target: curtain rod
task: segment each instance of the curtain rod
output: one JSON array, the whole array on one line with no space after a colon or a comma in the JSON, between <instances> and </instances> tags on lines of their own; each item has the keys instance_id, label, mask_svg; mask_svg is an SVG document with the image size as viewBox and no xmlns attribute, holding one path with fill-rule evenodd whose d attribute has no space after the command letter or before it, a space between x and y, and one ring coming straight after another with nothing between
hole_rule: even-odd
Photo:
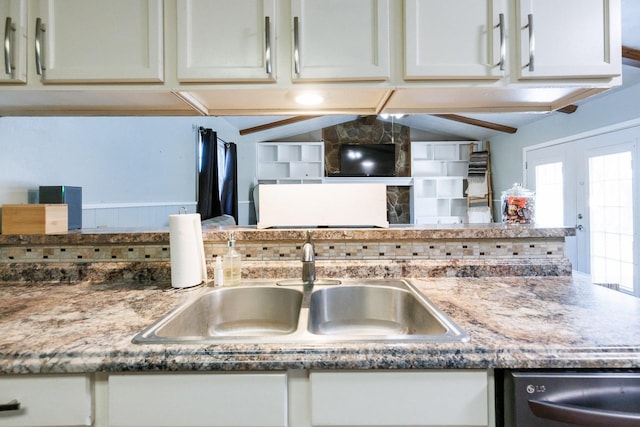
<instances>
[{"instance_id":1,"label":"curtain rod","mask_svg":"<svg viewBox=\"0 0 640 427\"><path fill-rule=\"evenodd\" d=\"M221 138L217 136L217 132L216 134L216 138L226 144L230 143ZM199 128L200 133L201 132L208 129L209 130L213 131L213 130L209 128L205 128L201 126Z\"/></svg>"}]
</instances>

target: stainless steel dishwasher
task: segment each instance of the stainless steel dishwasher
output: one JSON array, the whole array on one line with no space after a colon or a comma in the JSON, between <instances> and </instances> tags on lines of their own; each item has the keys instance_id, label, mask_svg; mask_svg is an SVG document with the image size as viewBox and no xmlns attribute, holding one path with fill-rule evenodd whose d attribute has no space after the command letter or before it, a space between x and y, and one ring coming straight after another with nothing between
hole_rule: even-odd
<instances>
[{"instance_id":1,"label":"stainless steel dishwasher","mask_svg":"<svg viewBox=\"0 0 640 427\"><path fill-rule=\"evenodd\" d=\"M640 427L640 371L505 371L503 383L503 425L510 427L552 427L573 426Z\"/></svg>"}]
</instances>

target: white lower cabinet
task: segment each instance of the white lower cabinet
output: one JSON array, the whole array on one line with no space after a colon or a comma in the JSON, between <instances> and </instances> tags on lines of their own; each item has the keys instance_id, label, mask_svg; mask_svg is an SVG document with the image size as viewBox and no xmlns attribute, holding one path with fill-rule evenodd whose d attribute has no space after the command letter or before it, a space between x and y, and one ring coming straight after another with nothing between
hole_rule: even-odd
<instances>
[{"instance_id":1,"label":"white lower cabinet","mask_svg":"<svg viewBox=\"0 0 640 427\"><path fill-rule=\"evenodd\" d=\"M6 404L15 400L20 405L18 410L0 411L0 426L4 427L37 426L91 426L93 415L91 385L91 377L84 375L10 375L0 377L0 404Z\"/></svg>"},{"instance_id":2,"label":"white lower cabinet","mask_svg":"<svg viewBox=\"0 0 640 427\"><path fill-rule=\"evenodd\" d=\"M0 403L5 404L15 399L21 404L18 411L0 411L0 427L22 426L169 427L303 427L354 426L363 427L386 426L400 427L439 426L495 426L492 370L443 370L314 371L292 370L285 372L227 372L98 373L91 375L10 375L0 376Z\"/></svg>"},{"instance_id":3,"label":"white lower cabinet","mask_svg":"<svg viewBox=\"0 0 640 427\"><path fill-rule=\"evenodd\" d=\"M327 372L313 371L310 375L311 421L313 426L483 426L489 425L489 380L487 371L463 370L438 370L434 371L409 371L343 372L339 371Z\"/></svg>"},{"instance_id":4,"label":"white lower cabinet","mask_svg":"<svg viewBox=\"0 0 640 427\"><path fill-rule=\"evenodd\" d=\"M108 417L110 426L125 427L166 427L170 426L193 427L199 426L252 427L268 427L287 426L287 374L281 373L206 373L118 374L110 375L108 381Z\"/></svg>"}]
</instances>

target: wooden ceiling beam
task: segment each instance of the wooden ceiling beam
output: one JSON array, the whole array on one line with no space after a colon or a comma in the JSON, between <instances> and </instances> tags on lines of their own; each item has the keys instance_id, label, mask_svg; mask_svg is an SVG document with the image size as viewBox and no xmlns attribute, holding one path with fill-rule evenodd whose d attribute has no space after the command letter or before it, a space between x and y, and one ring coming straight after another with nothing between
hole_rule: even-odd
<instances>
[{"instance_id":1,"label":"wooden ceiling beam","mask_svg":"<svg viewBox=\"0 0 640 427\"><path fill-rule=\"evenodd\" d=\"M471 125L485 128L502 132L506 133L513 134L517 132L517 128L512 127L491 122L475 119L454 114L433 114L433 116L441 118Z\"/></svg>"},{"instance_id":2,"label":"wooden ceiling beam","mask_svg":"<svg viewBox=\"0 0 640 427\"><path fill-rule=\"evenodd\" d=\"M622 46L622 56L623 58L632 60L636 61L640 61L640 50L625 46Z\"/></svg>"},{"instance_id":3,"label":"wooden ceiling beam","mask_svg":"<svg viewBox=\"0 0 640 427\"><path fill-rule=\"evenodd\" d=\"M256 126L249 128L243 129L239 131L240 135L245 135L259 132L278 127L295 123L302 121L308 120L323 116L315 115L311 115L307 116L296 116L274 122L268 123L261 125Z\"/></svg>"},{"instance_id":4,"label":"wooden ceiling beam","mask_svg":"<svg viewBox=\"0 0 640 427\"><path fill-rule=\"evenodd\" d=\"M571 114L575 112L578 108L578 106L573 104L571 104L561 108L560 108L555 111L561 112L567 114Z\"/></svg>"}]
</instances>

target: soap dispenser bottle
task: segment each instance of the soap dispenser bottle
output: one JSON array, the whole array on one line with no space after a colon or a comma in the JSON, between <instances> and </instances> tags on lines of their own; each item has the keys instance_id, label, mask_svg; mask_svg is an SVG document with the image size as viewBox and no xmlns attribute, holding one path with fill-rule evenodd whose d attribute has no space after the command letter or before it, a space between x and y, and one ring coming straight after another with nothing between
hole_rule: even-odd
<instances>
[{"instance_id":1,"label":"soap dispenser bottle","mask_svg":"<svg viewBox=\"0 0 640 427\"><path fill-rule=\"evenodd\" d=\"M233 232L230 232L229 236L228 249L227 253L223 257L223 286L236 286L240 285L241 279L241 256L235 247L235 241Z\"/></svg>"}]
</instances>

